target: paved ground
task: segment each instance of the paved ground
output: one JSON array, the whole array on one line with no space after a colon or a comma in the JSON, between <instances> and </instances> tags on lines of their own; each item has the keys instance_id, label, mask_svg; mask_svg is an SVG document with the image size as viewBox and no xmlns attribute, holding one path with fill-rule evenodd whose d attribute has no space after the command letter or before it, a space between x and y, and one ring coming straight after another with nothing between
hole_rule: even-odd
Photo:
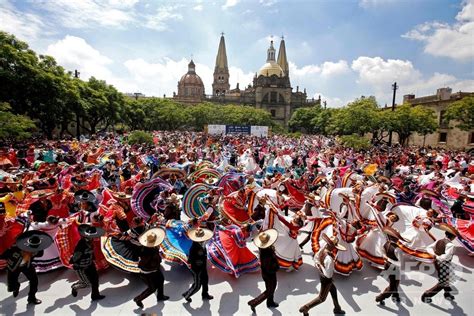
<instances>
[{"instance_id":1,"label":"paved ground","mask_svg":"<svg viewBox=\"0 0 474 316\"><path fill-rule=\"evenodd\" d=\"M70 295L70 285L77 280L74 272L65 269L39 276L40 283L38 297L44 302L37 306L27 306L26 297L28 289L25 281L16 300L6 290L6 273L0 273L0 315L40 315L50 313L61 315L131 315L135 314L180 315L252 315L246 302L260 293L264 287L259 273L248 274L236 279L214 268L210 268L210 292L215 298L211 301L202 301L199 293L194 296L191 303L185 305L181 295L190 285L193 279L185 267L165 264L165 293L170 296L170 301L157 303L153 295L144 301L145 308L141 310L132 302L133 297L143 290L144 286L136 276L120 272L112 268L100 275L100 288L102 293L107 296L103 301L90 303L90 290L84 290L75 298ZM435 284L435 278L429 274L429 266L413 264L413 268L401 282L401 291L402 303L398 305L388 300L385 306L376 305L374 301L375 296L386 287L387 283L377 270L366 264L362 270L346 278L338 275L335 279L341 305L348 315L356 314L361 315L474 315L474 278L473 274L474 258L468 257L463 247L456 243L455 257L453 261L458 266L456 274L460 279L454 286L458 293L454 302L445 301L442 293L435 297L432 305L420 302L421 293ZM298 307L315 297L319 290L319 276L312 264L309 245L306 245L303 267L297 272L278 272L278 286L275 299L280 305L279 309L269 310L264 303L257 307L257 315L299 315ZM310 315L332 315L332 304L330 296L326 302L310 311ZM440 231L435 233L440 237Z\"/></svg>"}]
</instances>

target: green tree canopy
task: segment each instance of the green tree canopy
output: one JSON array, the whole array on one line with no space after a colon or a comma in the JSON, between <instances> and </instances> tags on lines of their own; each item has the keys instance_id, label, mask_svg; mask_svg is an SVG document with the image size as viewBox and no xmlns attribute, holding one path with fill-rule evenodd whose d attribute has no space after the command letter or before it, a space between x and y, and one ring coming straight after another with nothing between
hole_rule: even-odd
<instances>
[{"instance_id":1,"label":"green tree canopy","mask_svg":"<svg viewBox=\"0 0 474 316\"><path fill-rule=\"evenodd\" d=\"M469 97L465 97L449 105L446 112L446 118L457 121L456 127L462 130L467 131L474 129L474 97L470 96Z\"/></svg>"},{"instance_id":2,"label":"green tree canopy","mask_svg":"<svg viewBox=\"0 0 474 316\"><path fill-rule=\"evenodd\" d=\"M11 112L11 107L8 103L0 103L0 139L9 141L14 140L22 140L31 137L31 132L35 129L35 125L33 121L27 117L22 115L15 114Z\"/></svg>"}]
</instances>

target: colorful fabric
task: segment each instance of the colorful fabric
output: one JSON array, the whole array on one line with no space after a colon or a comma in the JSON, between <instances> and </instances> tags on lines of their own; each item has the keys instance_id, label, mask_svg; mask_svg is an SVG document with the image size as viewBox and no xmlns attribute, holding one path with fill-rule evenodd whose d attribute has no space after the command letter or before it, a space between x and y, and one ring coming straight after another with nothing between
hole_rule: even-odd
<instances>
[{"instance_id":1,"label":"colorful fabric","mask_svg":"<svg viewBox=\"0 0 474 316\"><path fill-rule=\"evenodd\" d=\"M240 228L235 225L230 225L226 227L217 226L214 232L214 235L207 245L208 258L210 262L222 271L231 274L237 278L242 274L257 271L259 267L259 260L246 246L245 237Z\"/></svg>"}]
</instances>

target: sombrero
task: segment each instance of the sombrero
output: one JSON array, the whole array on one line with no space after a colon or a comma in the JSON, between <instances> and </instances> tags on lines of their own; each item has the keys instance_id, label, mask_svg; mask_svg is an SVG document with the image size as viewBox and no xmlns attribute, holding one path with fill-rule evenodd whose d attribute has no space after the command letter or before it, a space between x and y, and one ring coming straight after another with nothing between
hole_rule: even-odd
<instances>
[{"instance_id":1,"label":"sombrero","mask_svg":"<svg viewBox=\"0 0 474 316\"><path fill-rule=\"evenodd\" d=\"M87 190L79 190L74 194L75 202L79 203L80 202L93 202L97 199L96 198L93 193Z\"/></svg>"},{"instance_id":2,"label":"sombrero","mask_svg":"<svg viewBox=\"0 0 474 316\"><path fill-rule=\"evenodd\" d=\"M217 183L218 181L218 179L214 177L208 177L204 180L204 184L205 183L209 185L213 185Z\"/></svg>"},{"instance_id":3,"label":"sombrero","mask_svg":"<svg viewBox=\"0 0 474 316\"><path fill-rule=\"evenodd\" d=\"M88 224L81 224L80 226L79 224L78 230L79 234L83 237L93 238L97 238L102 236L105 234L105 230L104 229L100 227L96 227Z\"/></svg>"},{"instance_id":4,"label":"sombrero","mask_svg":"<svg viewBox=\"0 0 474 316\"><path fill-rule=\"evenodd\" d=\"M379 176L378 178L377 176L377 181L383 183L385 183L389 185L393 182L387 177L383 176Z\"/></svg>"},{"instance_id":5,"label":"sombrero","mask_svg":"<svg viewBox=\"0 0 474 316\"><path fill-rule=\"evenodd\" d=\"M436 227L439 228L441 230L445 231L455 236L459 236L460 235L457 229L451 225L446 223L441 223Z\"/></svg>"},{"instance_id":6,"label":"sombrero","mask_svg":"<svg viewBox=\"0 0 474 316\"><path fill-rule=\"evenodd\" d=\"M187 233L188 238L196 242L203 242L208 240L212 238L213 234L213 232L206 228L197 227L199 228L194 228L190 229Z\"/></svg>"},{"instance_id":7,"label":"sombrero","mask_svg":"<svg viewBox=\"0 0 474 316\"><path fill-rule=\"evenodd\" d=\"M401 236L399 232L393 228L389 226L386 226L382 228L383 233L384 233L392 237L402 241L407 242L407 240Z\"/></svg>"},{"instance_id":8,"label":"sombrero","mask_svg":"<svg viewBox=\"0 0 474 316\"><path fill-rule=\"evenodd\" d=\"M44 198L49 196L53 194L53 192L40 191L38 192L32 192L30 195L31 198L36 199Z\"/></svg>"},{"instance_id":9,"label":"sombrero","mask_svg":"<svg viewBox=\"0 0 474 316\"><path fill-rule=\"evenodd\" d=\"M138 237L138 242L139 240L140 244L146 247L156 247L160 245L163 241L165 237L165 232L163 229L159 228L153 228L146 231Z\"/></svg>"},{"instance_id":10,"label":"sombrero","mask_svg":"<svg viewBox=\"0 0 474 316\"><path fill-rule=\"evenodd\" d=\"M338 240L339 239L335 236L328 237L324 232L322 235L322 236L326 243L332 247L342 251L345 251L346 249L345 247L339 244Z\"/></svg>"},{"instance_id":11,"label":"sombrero","mask_svg":"<svg viewBox=\"0 0 474 316\"><path fill-rule=\"evenodd\" d=\"M75 178L74 177L71 181L72 184L76 186L80 187L88 185L88 183L82 180Z\"/></svg>"},{"instance_id":12,"label":"sombrero","mask_svg":"<svg viewBox=\"0 0 474 316\"><path fill-rule=\"evenodd\" d=\"M54 242L51 236L44 232L35 230L31 230L23 233L17 237L16 246L21 250L31 252L38 252L47 248Z\"/></svg>"},{"instance_id":13,"label":"sombrero","mask_svg":"<svg viewBox=\"0 0 474 316\"><path fill-rule=\"evenodd\" d=\"M133 196L124 192L112 192L112 196L115 198L120 199L129 199Z\"/></svg>"},{"instance_id":14,"label":"sombrero","mask_svg":"<svg viewBox=\"0 0 474 316\"><path fill-rule=\"evenodd\" d=\"M278 232L277 230L272 228L273 229L268 229L264 231L259 233L253 241L255 245L259 248L264 249L269 247L273 245L277 239L278 237Z\"/></svg>"},{"instance_id":15,"label":"sombrero","mask_svg":"<svg viewBox=\"0 0 474 316\"><path fill-rule=\"evenodd\" d=\"M438 198L439 196L439 194L432 190L428 189L424 188L426 189L421 189L420 192L421 193L424 195L431 197L435 197Z\"/></svg>"}]
</instances>

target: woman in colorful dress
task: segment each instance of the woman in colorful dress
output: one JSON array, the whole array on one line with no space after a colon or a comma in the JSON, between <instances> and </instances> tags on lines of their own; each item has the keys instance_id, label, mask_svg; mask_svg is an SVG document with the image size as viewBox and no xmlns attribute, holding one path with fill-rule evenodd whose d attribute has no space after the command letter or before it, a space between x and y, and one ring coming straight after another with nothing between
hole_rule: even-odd
<instances>
[{"instance_id":1,"label":"woman in colorful dress","mask_svg":"<svg viewBox=\"0 0 474 316\"><path fill-rule=\"evenodd\" d=\"M251 225L247 224L241 227L234 225L222 226L218 225L215 229L213 238L207 243L208 258L215 266L224 272L231 274L237 278L242 274L257 271L259 267L259 260L247 247L246 240L250 235L252 229Z\"/></svg>"}]
</instances>

